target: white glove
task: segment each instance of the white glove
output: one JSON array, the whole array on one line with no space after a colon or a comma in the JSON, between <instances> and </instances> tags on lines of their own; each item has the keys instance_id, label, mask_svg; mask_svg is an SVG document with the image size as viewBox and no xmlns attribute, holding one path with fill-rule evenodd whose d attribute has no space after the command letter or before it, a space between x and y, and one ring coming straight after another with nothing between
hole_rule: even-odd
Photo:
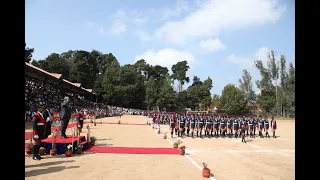
<instances>
[{"instance_id":1,"label":"white glove","mask_svg":"<svg viewBox=\"0 0 320 180\"><path fill-rule=\"evenodd\" d=\"M51 121L50 117L47 117L46 122L47 122Z\"/></svg>"},{"instance_id":2,"label":"white glove","mask_svg":"<svg viewBox=\"0 0 320 180\"><path fill-rule=\"evenodd\" d=\"M34 135L34 139L39 139L39 136L38 135Z\"/></svg>"}]
</instances>

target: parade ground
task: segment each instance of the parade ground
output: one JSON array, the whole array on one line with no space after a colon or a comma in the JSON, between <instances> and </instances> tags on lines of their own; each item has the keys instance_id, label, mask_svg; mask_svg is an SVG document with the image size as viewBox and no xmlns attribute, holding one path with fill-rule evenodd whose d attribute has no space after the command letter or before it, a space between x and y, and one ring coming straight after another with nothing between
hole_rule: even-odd
<instances>
[{"instance_id":1,"label":"parade ground","mask_svg":"<svg viewBox=\"0 0 320 180\"><path fill-rule=\"evenodd\" d=\"M170 131L168 125L161 125L161 134L157 134L150 126L146 124L147 119L143 116L125 115L120 119L122 124L117 125L118 117L108 117L97 121L102 123L94 126L90 123L91 136L97 137L96 147L143 148L150 148L150 154L114 153L97 153L89 151L79 155L76 154L72 157L67 157L63 155L52 156L48 155L44 155L41 161L32 160L32 155L25 155L25 178L28 180L55 180L59 179L68 180L116 180L194 180L203 180L202 173L202 162L207 163L212 172L211 180L290 180L295 179L295 120L277 120L278 129L276 133L277 138L272 138L272 133L269 129L270 138L247 138L247 144L241 143L241 138L197 138L193 139L189 137L179 138L177 137L171 138L169 133L167 133L168 139L163 139L163 133ZM172 148L172 144L180 139L187 148L186 155L172 154L151 154L158 148ZM31 127L30 123L26 123L25 132L31 132ZM85 123L81 135L86 136L87 131ZM71 130L68 129L66 134L71 135Z\"/></svg>"}]
</instances>

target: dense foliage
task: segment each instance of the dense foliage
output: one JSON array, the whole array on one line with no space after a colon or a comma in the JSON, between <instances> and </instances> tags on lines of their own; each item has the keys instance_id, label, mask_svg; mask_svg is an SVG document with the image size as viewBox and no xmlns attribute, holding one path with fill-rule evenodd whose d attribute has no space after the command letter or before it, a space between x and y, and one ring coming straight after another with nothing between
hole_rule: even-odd
<instances>
[{"instance_id":1,"label":"dense foliage","mask_svg":"<svg viewBox=\"0 0 320 180\"><path fill-rule=\"evenodd\" d=\"M255 66L260 72L262 78L256 84L261 93L257 95L253 90L252 80L250 73L246 70L243 71L243 75L239 82L239 87L231 84L226 85L222 92L221 98L218 94L211 95L212 84L213 82L210 77L202 81L195 75L190 83L190 79L186 74L189 69L188 62L184 60L177 63L171 67L172 74L169 74L169 69L160 65L152 66L142 59L133 64L120 65L118 60L112 53L104 54L96 50L90 52L82 50L70 50L61 54L53 53L43 60L32 60L32 64L49 72L62 74L64 78L72 82L81 83L83 87L92 89L98 96L99 101L107 104L125 107L145 109L155 109L171 111L183 111L187 108L194 110L204 110L215 107L226 113L240 113L258 110L256 106L250 106L258 103L263 111L267 113L273 113L280 116L290 116L294 114L295 110L295 69L292 63L286 69L286 58L282 54L279 62L275 59L275 55L273 51L269 53L267 66L265 67L261 60L255 60ZM34 49L25 47L25 61L30 63ZM191 85L184 89L185 82Z\"/></svg>"}]
</instances>

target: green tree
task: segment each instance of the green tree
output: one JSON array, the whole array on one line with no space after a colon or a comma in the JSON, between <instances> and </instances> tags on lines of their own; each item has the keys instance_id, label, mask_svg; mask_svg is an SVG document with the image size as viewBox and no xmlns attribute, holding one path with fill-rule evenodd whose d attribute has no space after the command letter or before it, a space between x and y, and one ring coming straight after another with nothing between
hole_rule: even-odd
<instances>
[{"instance_id":1,"label":"green tree","mask_svg":"<svg viewBox=\"0 0 320 180\"><path fill-rule=\"evenodd\" d=\"M240 87L239 85L240 89L244 92L246 98L246 102L256 101L256 96L254 90L253 92L252 78L249 72L245 69L243 71L242 79L239 79Z\"/></svg>"},{"instance_id":2,"label":"green tree","mask_svg":"<svg viewBox=\"0 0 320 180\"><path fill-rule=\"evenodd\" d=\"M179 82L178 87L178 92L181 92L185 83L185 82L189 83L189 78L186 74L190 67L188 66L188 62L186 61L180 61L182 62L177 62L177 63L173 65L171 69L173 74L171 76L173 80L177 80Z\"/></svg>"},{"instance_id":3,"label":"green tree","mask_svg":"<svg viewBox=\"0 0 320 180\"><path fill-rule=\"evenodd\" d=\"M34 48L32 48L26 47L26 42L25 44L25 62L30 62L31 61L32 55L34 52Z\"/></svg>"},{"instance_id":4,"label":"green tree","mask_svg":"<svg viewBox=\"0 0 320 180\"><path fill-rule=\"evenodd\" d=\"M222 94L220 98L221 102L221 110L229 114L240 113L244 111L246 106L245 94L244 93L241 89L237 88L234 84L229 84L225 86L222 92Z\"/></svg>"}]
</instances>

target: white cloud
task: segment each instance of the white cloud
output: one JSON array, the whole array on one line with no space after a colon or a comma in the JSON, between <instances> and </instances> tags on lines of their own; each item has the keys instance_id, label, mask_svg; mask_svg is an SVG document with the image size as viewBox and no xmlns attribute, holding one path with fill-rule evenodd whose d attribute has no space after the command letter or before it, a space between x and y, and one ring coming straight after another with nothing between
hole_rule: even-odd
<instances>
[{"instance_id":1,"label":"white cloud","mask_svg":"<svg viewBox=\"0 0 320 180\"><path fill-rule=\"evenodd\" d=\"M192 53L180 51L173 49L165 48L167 49L163 49L156 52L152 50L147 51L140 55L136 56L134 60L135 62L141 59L144 59L148 64L155 65L159 65L167 67L168 67L170 70L172 65L177 63L177 62L185 60L188 61L189 64L192 64L195 60L195 58Z\"/></svg>"},{"instance_id":2,"label":"white cloud","mask_svg":"<svg viewBox=\"0 0 320 180\"><path fill-rule=\"evenodd\" d=\"M201 2L199 8L180 21L169 21L155 31L153 35L159 40L163 40L164 42L179 45L183 45L196 39L209 37L218 36L221 31L230 31L251 26L263 25L268 23L272 23L277 21L283 13L286 7L284 6L279 6L277 0L209 0L211 1Z\"/></svg>"},{"instance_id":3,"label":"white cloud","mask_svg":"<svg viewBox=\"0 0 320 180\"><path fill-rule=\"evenodd\" d=\"M236 64L239 65L240 68L244 69L248 68L252 68L255 67L254 62L256 60L262 60L265 66L268 59L268 53L270 52L269 48L265 47L262 47L258 49L253 55L237 56L233 54L232 54L227 57L227 61L230 63Z\"/></svg>"},{"instance_id":4,"label":"white cloud","mask_svg":"<svg viewBox=\"0 0 320 180\"><path fill-rule=\"evenodd\" d=\"M140 39L140 40L144 42L149 41L151 40L151 36L150 35L147 31L143 30L138 30L136 33L136 34Z\"/></svg>"},{"instance_id":5,"label":"white cloud","mask_svg":"<svg viewBox=\"0 0 320 180\"><path fill-rule=\"evenodd\" d=\"M187 12L189 8L188 3L186 1L182 0L177 0L176 3L176 7L174 8L169 9L165 9L163 13L163 19L168 19L172 17L176 17L180 16L183 12Z\"/></svg>"},{"instance_id":6,"label":"white cloud","mask_svg":"<svg viewBox=\"0 0 320 180\"><path fill-rule=\"evenodd\" d=\"M200 47L202 47L202 48L211 52L222 50L226 49L225 48L225 47L221 42L219 38L215 38L217 39L213 39L201 40L199 43Z\"/></svg>"}]
</instances>

